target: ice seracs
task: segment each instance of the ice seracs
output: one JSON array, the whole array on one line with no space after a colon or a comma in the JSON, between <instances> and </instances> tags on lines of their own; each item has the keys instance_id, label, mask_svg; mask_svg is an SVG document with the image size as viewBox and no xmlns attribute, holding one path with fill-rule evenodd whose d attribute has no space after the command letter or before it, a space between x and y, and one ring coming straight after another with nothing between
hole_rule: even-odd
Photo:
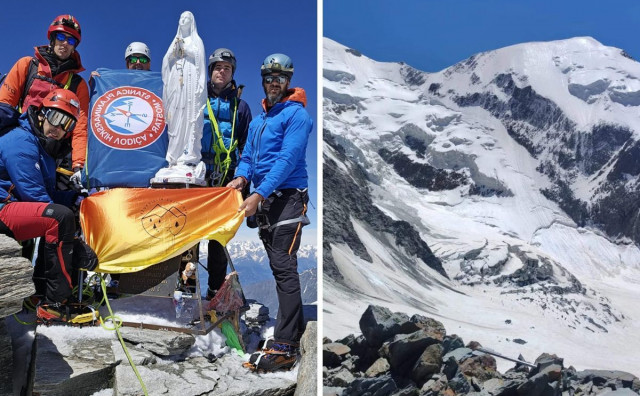
<instances>
[{"instance_id":1,"label":"ice seracs","mask_svg":"<svg viewBox=\"0 0 640 396\"><path fill-rule=\"evenodd\" d=\"M433 315L466 338L474 339L510 355L532 359L543 351L556 352L578 368L618 368L638 374L639 309L635 303L640 265L640 231L633 220L640 216L638 181L640 166L633 158L640 153L638 105L640 65L621 50L586 37L549 42L524 43L475 55L438 73L420 72L403 63L380 63L329 39L324 39L324 234L325 244L324 263L325 334L333 339L358 330L352 321L369 304L383 304L392 310ZM417 245L416 234L428 245L450 279L437 273ZM376 210L353 209L369 200ZM403 226L403 231L384 231L383 226ZM523 345L507 341L518 338L528 341Z\"/></svg>"}]
</instances>

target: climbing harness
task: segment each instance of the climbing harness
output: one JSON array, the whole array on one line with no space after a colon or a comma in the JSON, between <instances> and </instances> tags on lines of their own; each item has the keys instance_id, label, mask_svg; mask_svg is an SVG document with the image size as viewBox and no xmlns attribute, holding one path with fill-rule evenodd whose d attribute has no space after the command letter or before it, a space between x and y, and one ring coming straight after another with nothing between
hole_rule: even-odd
<instances>
[{"instance_id":1,"label":"climbing harness","mask_svg":"<svg viewBox=\"0 0 640 396\"><path fill-rule=\"evenodd\" d=\"M230 143L228 149L225 144L216 119L213 112L210 101L207 98L207 103L208 115L211 123L212 135L212 147L215 153L214 166L214 174L219 174L220 178L217 183L221 186L227 176L231 163L231 153L237 149L238 141L234 140L235 124L237 116L237 111L238 107L237 98L234 98L233 105L234 103L233 110ZM221 161L221 154L226 154L225 159ZM212 175L212 186L214 183L214 179Z\"/></svg>"}]
</instances>

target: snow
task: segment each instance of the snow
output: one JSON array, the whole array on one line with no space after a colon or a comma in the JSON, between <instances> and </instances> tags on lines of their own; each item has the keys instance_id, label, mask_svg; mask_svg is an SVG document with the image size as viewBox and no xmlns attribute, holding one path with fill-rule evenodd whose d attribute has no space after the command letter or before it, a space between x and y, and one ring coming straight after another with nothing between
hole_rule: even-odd
<instances>
[{"instance_id":1,"label":"snow","mask_svg":"<svg viewBox=\"0 0 640 396\"><path fill-rule=\"evenodd\" d=\"M92 327L44 326L22 325L9 317L6 322L13 339L14 357L14 391L18 393L28 367L35 331L51 339L61 339L70 340L87 338L96 339L100 338L118 340L115 331L98 326ZM177 320L172 299L142 296L134 296L110 300L110 304L114 314L123 321L178 327L184 327L186 322L191 319L190 314L195 313L195 300L186 300L187 304L181 318ZM207 335L194 335L195 343L187 353L187 357L217 355L237 352L225 345L225 339L219 328L215 328ZM266 339L273 336L275 321L273 318L264 329L260 337L253 336L247 347L248 351L256 350L260 338ZM298 368L289 372L269 374L281 378L296 381ZM25 322L35 322L35 313L20 313L19 318ZM68 344L60 344L56 345L61 354L69 354L72 343ZM100 310L103 319L109 315L104 305ZM93 395L98 396L110 394L108 388ZM247 362L250 355L246 353L242 358ZM107 321L105 327L114 327L111 322Z\"/></svg>"},{"instance_id":2,"label":"snow","mask_svg":"<svg viewBox=\"0 0 640 396\"><path fill-rule=\"evenodd\" d=\"M404 85L398 63L380 63L363 56L356 56L337 42L324 38L324 72L350 78L324 78L323 87L358 105L338 109L332 97L325 95L324 126L349 157L367 173L372 200L389 218L411 222L441 261L451 280L446 280L393 245L388 236L375 234L366 225L351 219L354 229L373 261L360 260L345 244L334 244L324 253L331 256L350 289L324 277L324 334L334 340L359 331L357 320L369 304L383 305L394 311L431 316L443 322L448 333L458 333L466 342L473 340L515 359L520 353L530 362L543 352L556 353L576 368L620 369L640 376L640 306L636 303L640 271L640 249L634 244L605 236L600 230L578 227L558 206L539 191L552 185L546 176L536 170L543 158L536 159L510 137L502 123L480 107L459 107L449 96L426 93L431 84L440 84L442 93L451 91L460 96L488 91L502 98L506 94L490 83L501 73L510 72L517 87L532 86L539 95L551 99L580 130L588 133L592 127L604 122L625 126L640 138L640 120L637 116L640 94L640 64L621 55L620 49L608 47L588 37L541 43L525 43L481 54L437 73L424 73L425 83L421 86ZM415 162L426 162L443 168L457 168L490 185L507 187L511 196L468 196L467 186L447 191L432 191L412 187L378 156L379 148L399 149ZM550 264L559 286L570 287L573 274L584 288L584 294L570 294L566 299L576 313L561 309L558 295L542 293L537 285L520 294L507 293L511 288L486 285L479 275L464 274L462 264L475 271L505 262L500 274L511 274L523 265L523 257L534 258ZM577 197L589 202L609 170L589 177L577 174L572 185ZM403 144L407 134L428 142L425 160L419 158ZM476 260L464 261L465 253L482 248ZM587 316L607 329L606 333L587 323ZM499 360L501 371L514 364ZM517 337L528 342L524 346L511 341ZM349 163L338 165L347 172ZM471 83L473 73L480 82ZM411 124L411 133L402 128Z\"/></svg>"}]
</instances>

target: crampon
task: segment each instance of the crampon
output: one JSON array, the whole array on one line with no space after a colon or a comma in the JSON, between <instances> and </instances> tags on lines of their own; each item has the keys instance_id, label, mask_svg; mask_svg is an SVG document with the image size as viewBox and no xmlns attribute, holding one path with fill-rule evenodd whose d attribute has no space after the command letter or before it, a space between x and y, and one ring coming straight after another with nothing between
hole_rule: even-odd
<instances>
[{"instance_id":1,"label":"crampon","mask_svg":"<svg viewBox=\"0 0 640 396\"><path fill-rule=\"evenodd\" d=\"M64 304L56 303L41 303L36 308L36 313L37 317L36 324L43 324L47 326L51 325L86 326L95 326L101 323L99 312L89 305L80 303L68 303Z\"/></svg>"},{"instance_id":2,"label":"crampon","mask_svg":"<svg viewBox=\"0 0 640 396\"><path fill-rule=\"evenodd\" d=\"M258 373L266 373L293 369L297 363L298 359L298 348L290 344L273 342L273 340L269 340L262 350L252 354L248 362L243 363L243 367Z\"/></svg>"}]
</instances>

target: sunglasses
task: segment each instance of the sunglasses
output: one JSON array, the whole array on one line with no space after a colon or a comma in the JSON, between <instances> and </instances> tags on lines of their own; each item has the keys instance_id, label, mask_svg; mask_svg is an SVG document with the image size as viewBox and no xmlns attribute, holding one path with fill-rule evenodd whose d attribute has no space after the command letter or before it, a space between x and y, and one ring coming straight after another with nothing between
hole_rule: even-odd
<instances>
[{"instance_id":1,"label":"sunglasses","mask_svg":"<svg viewBox=\"0 0 640 396\"><path fill-rule=\"evenodd\" d=\"M129 55L128 60L130 63L136 63L141 62L139 63L145 64L149 62L150 60L148 57L144 56L130 56Z\"/></svg>"},{"instance_id":2,"label":"sunglasses","mask_svg":"<svg viewBox=\"0 0 640 396\"><path fill-rule=\"evenodd\" d=\"M287 82L287 77L283 75L279 75L277 76L267 76L263 77L263 83L270 84L275 80L280 84L283 84Z\"/></svg>"},{"instance_id":3,"label":"sunglasses","mask_svg":"<svg viewBox=\"0 0 640 396\"><path fill-rule=\"evenodd\" d=\"M69 45L75 46L78 42L78 41L75 37L66 35L63 33L56 33L56 37L55 35L56 40L60 41L62 42L67 41Z\"/></svg>"},{"instance_id":4,"label":"sunglasses","mask_svg":"<svg viewBox=\"0 0 640 396\"><path fill-rule=\"evenodd\" d=\"M66 113L52 108L50 108L45 111L45 116L49 123L54 127L59 127L66 132L72 132L76 125L76 119Z\"/></svg>"}]
</instances>

